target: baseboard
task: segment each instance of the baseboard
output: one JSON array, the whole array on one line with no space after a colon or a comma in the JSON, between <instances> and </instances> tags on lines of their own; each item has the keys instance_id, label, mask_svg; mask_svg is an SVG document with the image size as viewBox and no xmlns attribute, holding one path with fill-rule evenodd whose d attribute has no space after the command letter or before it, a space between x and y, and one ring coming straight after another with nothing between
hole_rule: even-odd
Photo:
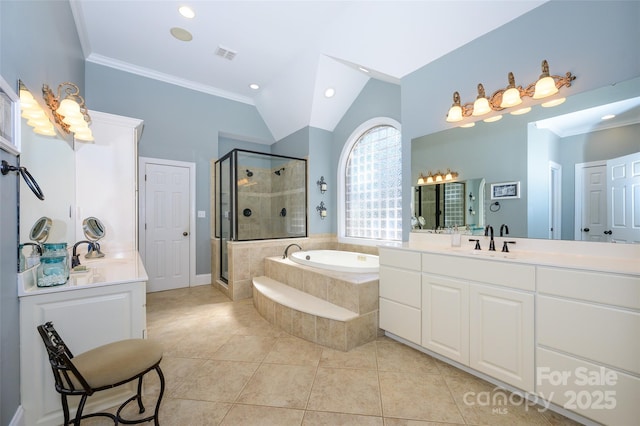
<instances>
[{"instance_id":1,"label":"baseboard","mask_svg":"<svg viewBox=\"0 0 640 426\"><path fill-rule=\"evenodd\" d=\"M208 274L204 274L196 275L195 280L195 281L191 286L211 285L211 275L210 273Z\"/></svg>"},{"instance_id":2,"label":"baseboard","mask_svg":"<svg viewBox=\"0 0 640 426\"><path fill-rule=\"evenodd\" d=\"M13 417L8 426L26 426L24 415L24 410L21 405L17 408L16 412Z\"/></svg>"}]
</instances>

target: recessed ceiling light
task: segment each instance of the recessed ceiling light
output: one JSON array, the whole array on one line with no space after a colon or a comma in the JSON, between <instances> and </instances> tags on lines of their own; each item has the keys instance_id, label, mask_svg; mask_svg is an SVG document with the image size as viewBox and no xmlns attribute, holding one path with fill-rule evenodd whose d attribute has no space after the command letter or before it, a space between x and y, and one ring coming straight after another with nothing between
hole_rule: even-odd
<instances>
[{"instance_id":1,"label":"recessed ceiling light","mask_svg":"<svg viewBox=\"0 0 640 426\"><path fill-rule=\"evenodd\" d=\"M186 6L181 6L178 10L181 15L186 18L191 19L195 17L195 13L190 7Z\"/></svg>"},{"instance_id":2,"label":"recessed ceiling light","mask_svg":"<svg viewBox=\"0 0 640 426\"><path fill-rule=\"evenodd\" d=\"M258 84L254 83L253 83L249 85L250 88L254 90L257 90L261 87Z\"/></svg>"},{"instance_id":3,"label":"recessed ceiling light","mask_svg":"<svg viewBox=\"0 0 640 426\"><path fill-rule=\"evenodd\" d=\"M184 41L191 41L193 37L192 36L190 32L182 28L176 27L170 29L170 34L171 32L172 36L179 40Z\"/></svg>"},{"instance_id":4,"label":"recessed ceiling light","mask_svg":"<svg viewBox=\"0 0 640 426\"><path fill-rule=\"evenodd\" d=\"M616 116L613 114L607 114L600 118L603 120L608 120L613 118Z\"/></svg>"},{"instance_id":5,"label":"recessed ceiling light","mask_svg":"<svg viewBox=\"0 0 640 426\"><path fill-rule=\"evenodd\" d=\"M334 96L335 94L335 89L330 87L325 90L324 95L326 98L330 98Z\"/></svg>"}]
</instances>

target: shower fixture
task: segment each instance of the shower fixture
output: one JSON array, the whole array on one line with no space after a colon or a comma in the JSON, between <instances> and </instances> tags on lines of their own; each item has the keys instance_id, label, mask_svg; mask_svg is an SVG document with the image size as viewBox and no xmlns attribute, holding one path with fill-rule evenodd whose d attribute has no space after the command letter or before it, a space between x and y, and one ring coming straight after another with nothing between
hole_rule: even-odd
<instances>
[{"instance_id":1,"label":"shower fixture","mask_svg":"<svg viewBox=\"0 0 640 426\"><path fill-rule=\"evenodd\" d=\"M281 168L273 172L277 175L280 176L281 174L285 169L284 167Z\"/></svg>"},{"instance_id":2,"label":"shower fixture","mask_svg":"<svg viewBox=\"0 0 640 426\"><path fill-rule=\"evenodd\" d=\"M253 176L253 172L248 169L247 168L246 173L247 177L251 177Z\"/></svg>"}]
</instances>

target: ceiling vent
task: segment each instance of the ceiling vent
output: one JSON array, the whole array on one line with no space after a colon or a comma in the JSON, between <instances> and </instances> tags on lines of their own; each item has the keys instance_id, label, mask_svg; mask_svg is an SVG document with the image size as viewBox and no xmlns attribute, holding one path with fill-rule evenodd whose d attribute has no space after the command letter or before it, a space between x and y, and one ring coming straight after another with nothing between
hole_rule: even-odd
<instances>
[{"instance_id":1,"label":"ceiling vent","mask_svg":"<svg viewBox=\"0 0 640 426\"><path fill-rule=\"evenodd\" d=\"M215 52L216 55L228 60L233 60L238 52L222 47L223 46L218 46Z\"/></svg>"}]
</instances>

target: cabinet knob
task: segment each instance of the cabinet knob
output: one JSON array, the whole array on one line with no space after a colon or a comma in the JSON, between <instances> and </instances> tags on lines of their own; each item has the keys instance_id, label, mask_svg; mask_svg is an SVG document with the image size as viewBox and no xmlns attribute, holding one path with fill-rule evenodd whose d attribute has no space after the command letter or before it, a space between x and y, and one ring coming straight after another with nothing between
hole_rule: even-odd
<instances>
[{"instance_id":1,"label":"cabinet knob","mask_svg":"<svg viewBox=\"0 0 640 426\"><path fill-rule=\"evenodd\" d=\"M188 232L185 231L185 233L184 231L182 235L184 236L188 236Z\"/></svg>"},{"instance_id":2,"label":"cabinet knob","mask_svg":"<svg viewBox=\"0 0 640 426\"><path fill-rule=\"evenodd\" d=\"M604 234L607 235L612 235L612 230L607 230L609 231L604 231Z\"/></svg>"},{"instance_id":3,"label":"cabinet knob","mask_svg":"<svg viewBox=\"0 0 640 426\"><path fill-rule=\"evenodd\" d=\"M585 228L584 227L583 232L588 232L591 230L589 228Z\"/></svg>"}]
</instances>

